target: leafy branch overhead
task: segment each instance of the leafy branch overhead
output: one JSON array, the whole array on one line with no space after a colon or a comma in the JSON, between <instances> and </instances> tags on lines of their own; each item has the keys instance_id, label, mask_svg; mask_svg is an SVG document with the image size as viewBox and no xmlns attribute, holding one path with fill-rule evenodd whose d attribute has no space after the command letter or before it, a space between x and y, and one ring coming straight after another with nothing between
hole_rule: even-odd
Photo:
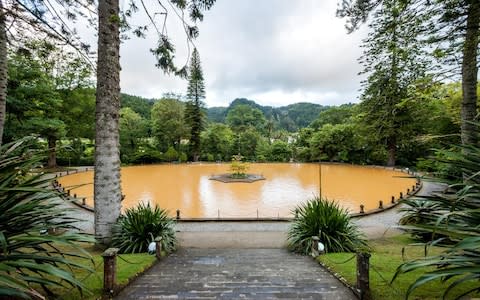
<instances>
[{"instance_id":1,"label":"leafy branch overhead","mask_svg":"<svg viewBox=\"0 0 480 300\"><path fill-rule=\"evenodd\" d=\"M172 74L186 78L188 74L187 67L189 58L184 65L179 67L174 63L175 53L175 48L168 35L167 20L169 13L173 13L178 19L186 34L188 51L190 57L190 48L193 44L193 40L199 36L199 31L196 22L203 21L204 12L210 9L214 4L216 0L178 0L162 1L158 0L148 4L145 0L136 1L132 0L129 3L129 7L122 15L126 17L130 17L139 10L137 2L141 5L149 21L149 24L138 26L132 31L138 37L144 37L151 26L158 36L158 41L156 47L149 49L156 59L156 66L168 74ZM156 21L157 16L162 18L161 22ZM190 23L187 20L185 14L188 14ZM130 26L125 22L127 27Z\"/></svg>"}]
</instances>

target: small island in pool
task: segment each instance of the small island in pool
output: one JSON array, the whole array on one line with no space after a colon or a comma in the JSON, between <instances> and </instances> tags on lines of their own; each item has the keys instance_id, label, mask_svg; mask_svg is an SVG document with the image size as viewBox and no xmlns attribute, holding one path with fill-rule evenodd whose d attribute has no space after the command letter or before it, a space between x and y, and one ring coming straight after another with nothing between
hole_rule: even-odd
<instances>
[{"instance_id":1,"label":"small island in pool","mask_svg":"<svg viewBox=\"0 0 480 300\"><path fill-rule=\"evenodd\" d=\"M242 177L235 177L230 173L224 173L226 174L222 174L214 175L209 178L210 180L214 180L226 183L235 182L243 182L250 183L261 180L266 180L264 179L266 178L261 175L257 174L246 174Z\"/></svg>"},{"instance_id":2,"label":"small island in pool","mask_svg":"<svg viewBox=\"0 0 480 300\"><path fill-rule=\"evenodd\" d=\"M265 180L264 176L257 174L251 174L247 173L249 167L248 163L242 162L242 156L240 154L232 156L232 162L230 168L231 173L227 173L215 175L213 175L208 179L215 180L226 183L237 182L243 182L250 183L261 180Z\"/></svg>"}]
</instances>

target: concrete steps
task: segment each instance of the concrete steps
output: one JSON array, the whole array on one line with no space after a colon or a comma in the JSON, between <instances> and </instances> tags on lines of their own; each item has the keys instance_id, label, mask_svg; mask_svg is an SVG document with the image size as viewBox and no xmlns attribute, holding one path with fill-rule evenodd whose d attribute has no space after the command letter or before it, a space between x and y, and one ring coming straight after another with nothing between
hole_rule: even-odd
<instances>
[{"instance_id":1,"label":"concrete steps","mask_svg":"<svg viewBox=\"0 0 480 300\"><path fill-rule=\"evenodd\" d=\"M132 283L114 299L337 299L341 300L356 299L351 291L316 263L312 258L293 254L284 249L180 249L180 250L161 261L151 269Z\"/></svg>"}]
</instances>

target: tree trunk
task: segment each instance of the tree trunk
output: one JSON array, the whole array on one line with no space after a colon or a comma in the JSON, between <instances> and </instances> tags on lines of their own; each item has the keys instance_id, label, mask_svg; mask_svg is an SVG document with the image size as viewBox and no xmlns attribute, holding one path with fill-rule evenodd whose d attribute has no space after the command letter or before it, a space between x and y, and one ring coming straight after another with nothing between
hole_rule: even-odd
<instances>
[{"instance_id":1,"label":"tree trunk","mask_svg":"<svg viewBox=\"0 0 480 300\"><path fill-rule=\"evenodd\" d=\"M119 135L120 84L119 75L120 71L119 52L120 45L119 30L119 0L100 0L98 6L98 15L99 19L98 34L97 88L96 95L96 122L95 155L94 196L95 220L95 235L99 243L108 244L111 239L112 226L120 216L121 200L120 170Z\"/></svg>"},{"instance_id":2,"label":"tree trunk","mask_svg":"<svg viewBox=\"0 0 480 300\"><path fill-rule=\"evenodd\" d=\"M477 56L479 43L480 27L480 2L477 0L472 0L469 5L467 19L467 26L463 50L462 73L462 85L463 97L461 111L461 137L463 145L472 145L476 144L478 140L476 126L471 122L475 121L477 113L477 76L478 72L477 61Z\"/></svg>"},{"instance_id":3,"label":"tree trunk","mask_svg":"<svg viewBox=\"0 0 480 300\"><path fill-rule=\"evenodd\" d=\"M8 74L7 51L7 46L6 23L6 19L4 10L3 5L3 0L0 0L0 145L2 145L3 139L4 126L6 117L6 108L7 86Z\"/></svg>"},{"instance_id":4,"label":"tree trunk","mask_svg":"<svg viewBox=\"0 0 480 300\"><path fill-rule=\"evenodd\" d=\"M56 158L56 142L58 140L54 137L48 137L48 156L47 167L52 169L57 167Z\"/></svg>"},{"instance_id":5,"label":"tree trunk","mask_svg":"<svg viewBox=\"0 0 480 300\"><path fill-rule=\"evenodd\" d=\"M387 140L388 154L387 166L391 167L395 166L396 160L396 140L395 138L391 138Z\"/></svg>"}]
</instances>

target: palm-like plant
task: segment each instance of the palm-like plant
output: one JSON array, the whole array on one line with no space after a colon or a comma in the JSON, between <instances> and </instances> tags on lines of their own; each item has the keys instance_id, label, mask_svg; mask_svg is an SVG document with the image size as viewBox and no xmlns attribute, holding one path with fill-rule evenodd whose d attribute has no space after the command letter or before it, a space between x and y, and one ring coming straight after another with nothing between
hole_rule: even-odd
<instances>
[{"instance_id":1,"label":"palm-like plant","mask_svg":"<svg viewBox=\"0 0 480 300\"><path fill-rule=\"evenodd\" d=\"M450 280L444 293L444 297L448 296L451 291L460 284L467 282L473 283L473 287L458 297L462 296L475 291L480 292L480 148L475 146L459 146L456 151L445 152L448 163L455 169L460 170L463 175L456 183L450 184L447 191L422 200L434 203L435 208L431 211L418 223L411 222L407 228L418 232L429 233L433 239L428 243L446 247L441 254L406 262L398 268L393 280L400 274L428 267L436 267L431 271L426 272L413 283L407 291L407 296L416 288L433 280L440 279L444 281Z\"/></svg>"},{"instance_id":2,"label":"palm-like plant","mask_svg":"<svg viewBox=\"0 0 480 300\"><path fill-rule=\"evenodd\" d=\"M288 242L289 248L296 252L304 254L308 254L312 245L312 236L319 236L320 240L325 246L325 252L351 252L368 249L365 239L356 226L351 220L347 210L339 207L338 203L319 198L314 198L295 208L296 217L289 228L288 235Z\"/></svg>"},{"instance_id":3,"label":"palm-like plant","mask_svg":"<svg viewBox=\"0 0 480 300\"><path fill-rule=\"evenodd\" d=\"M72 274L75 268L92 271L92 269L70 260L75 257L91 258L89 254L78 246L78 242L93 241L91 237L74 231L76 219L70 217L65 207L60 208L61 202L57 193L50 188L51 180L42 174L33 171L40 166L42 155L27 149L31 144L28 138L0 147L0 294L0 298L5 296L16 298L44 298L37 288L42 288L44 292L48 294L52 293L51 288L57 286L69 286L76 287L81 291L85 288L80 281ZM48 233L51 228L63 233L53 235Z\"/></svg>"},{"instance_id":4,"label":"palm-like plant","mask_svg":"<svg viewBox=\"0 0 480 300\"><path fill-rule=\"evenodd\" d=\"M409 198L402 201L403 205L400 210L403 214L399 221L399 224L404 226L403 228L413 236L423 241L430 241L432 238L432 234L431 232L416 228L415 225L420 224L431 224L436 221L435 216L436 213L441 210L441 206L435 201L430 200L427 196L423 198Z\"/></svg>"},{"instance_id":5,"label":"palm-like plant","mask_svg":"<svg viewBox=\"0 0 480 300\"><path fill-rule=\"evenodd\" d=\"M174 251L177 243L174 229L175 221L169 217L167 211L160 208L156 205L152 207L148 204L140 204L136 207L128 209L122 214L113 228L113 235L111 245L120 249L120 253L136 253L147 252L148 245L158 237L161 237L162 249L168 252Z\"/></svg>"}]
</instances>

